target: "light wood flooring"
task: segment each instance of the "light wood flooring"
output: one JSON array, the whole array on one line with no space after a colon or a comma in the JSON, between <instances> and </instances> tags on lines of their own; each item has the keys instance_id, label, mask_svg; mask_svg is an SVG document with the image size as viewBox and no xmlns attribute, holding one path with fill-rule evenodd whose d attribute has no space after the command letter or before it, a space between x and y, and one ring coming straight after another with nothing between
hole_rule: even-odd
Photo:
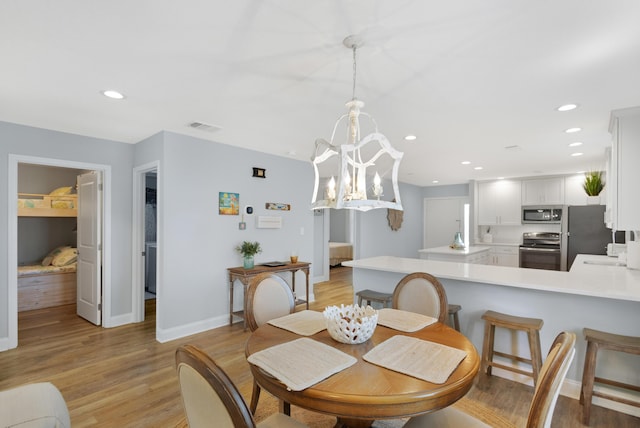
<instances>
[{"instance_id":1,"label":"light wood flooring","mask_svg":"<svg viewBox=\"0 0 640 428\"><path fill-rule=\"evenodd\" d=\"M146 322L108 329L93 326L75 315L75 305L19 313L19 348L0 353L0 390L30 382L51 381L60 389L68 405L73 427L172 427L184 424L184 417L175 369L174 352L179 345L190 343L203 348L225 369L248 402L250 398L252 379L244 354L244 344L250 333L244 331L240 323L162 344L155 341L155 301L147 302L147 317ZM531 387L494 377L485 377L466 397L472 402L486 405L519 426L524 426L528 405L532 395ZM320 310L330 304L351 303L353 294L350 268L332 268L331 281L315 284L314 289L316 300L310 308ZM640 419L599 407L593 406L591 427L640 427ZM583 427L579 421L580 407L576 400L560 397L556 408L553 427ZM266 393L262 393L257 413L274 410L274 400ZM332 426L332 417L305 419L314 427ZM294 407L294 417L310 413Z\"/></svg>"}]
</instances>

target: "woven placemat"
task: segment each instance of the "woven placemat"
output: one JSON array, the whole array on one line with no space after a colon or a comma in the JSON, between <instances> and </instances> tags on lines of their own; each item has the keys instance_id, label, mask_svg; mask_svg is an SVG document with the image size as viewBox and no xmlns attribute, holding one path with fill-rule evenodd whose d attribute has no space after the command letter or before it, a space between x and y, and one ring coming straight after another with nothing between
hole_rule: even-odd
<instances>
[{"instance_id":1,"label":"woven placemat","mask_svg":"<svg viewBox=\"0 0 640 428\"><path fill-rule=\"evenodd\" d=\"M435 318L420 314L396 309L386 308L378 310L378 324L397 330L405 332L414 332L434 323L438 320Z\"/></svg>"},{"instance_id":2,"label":"woven placemat","mask_svg":"<svg viewBox=\"0 0 640 428\"><path fill-rule=\"evenodd\" d=\"M297 312L268 321L269 324L292 332L302 336L311 336L327 328L326 325L326 321L323 314L320 312L308 310L302 310L304 311Z\"/></svg>"},{"instance_id":3,"label":"woven placemat","mask_svg":"<svg viewBox=\"0 0 640 428\"><path fill-rule=\"evenodd\" d=\"M308 338L301 338L268 348L251 355L247 359L249 363L256 365L270 374L286 385L289 390L300 391L323 380L328 377L349 367L357 362L355 358L330 346Z\"/></svg>"},{"instance_id":4,"label":"woven placemat","mask_svg":"<svg viewBox=\"0 0 640 428\"><path fill-rule=\"evenodd\" d=\"M455 348L407 336L396 335L375 347L363 356L364 360L377 365L433 383L440 384L444 383L459 364L466 356L466 352Z\"/></svg>"}]
</instances>

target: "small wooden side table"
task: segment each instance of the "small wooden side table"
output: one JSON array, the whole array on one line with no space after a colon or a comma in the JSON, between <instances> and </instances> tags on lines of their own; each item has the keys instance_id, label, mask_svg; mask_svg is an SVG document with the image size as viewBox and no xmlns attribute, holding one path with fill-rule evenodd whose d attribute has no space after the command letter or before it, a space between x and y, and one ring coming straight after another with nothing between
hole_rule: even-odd
<instances>
[{"instance_id":1,"label":"small wooden side table","mask_svg":"<svg viewBox=\"0 0 640 428\"><path fill-rule=\"evenodd\" d=\"M286 263L281 266L276 266L256 265L251 269L246 269L242 266L229 268L227 269L229 274L230 296L229 319L229 325L232 325L234 315L243 319L244 327L246 330L246 319L244 315L247 305L247 289L252 278L263 273L270 273L291 272L291 284L292 290L295 294L295 274L298 270L304 272L306 279L306 300L296 299L296 305L302 303L306 303L306 309L309 309L309 267L311 263L307 262L299 262L295 263ZM243 295L243 311L233 311L234 287L236 279L243 284L244 297Z\"/></svg>"}]
</instances>

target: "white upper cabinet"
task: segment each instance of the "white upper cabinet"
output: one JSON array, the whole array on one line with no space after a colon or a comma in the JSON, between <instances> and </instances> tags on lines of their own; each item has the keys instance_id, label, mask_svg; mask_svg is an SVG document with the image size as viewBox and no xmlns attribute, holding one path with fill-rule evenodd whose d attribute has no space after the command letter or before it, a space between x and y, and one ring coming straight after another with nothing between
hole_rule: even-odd
<instances>
[{"instance_id":1,"label":"white upper cabinet","mask_svg":"<svg viewBox=\"0 0 640 428\"><path fill-rule=\"evenodd\" d=\"M527 180L522 180L522 205L563 205L565 201L564 188L564 177L557 177L555 178L551 178Z\"/></svg>"},{"instance_id":2,"label":"white upper cabinet","mask_svg":"<svg viewBox=\"0 0 640 428\"><path fill-rule=\"evenodd\" d=\"M612 143L611 158L609 162L607 212L609 216L607 223L612 225L617 230L640 230L640 193L638 189L640 181L640 168L638 164L640 157L640 107L612 111L609 130L612 136Z\"/></svg>"},{"instance_id":3,"label":"white upper cabinet","mask_svg":"<svg viewBox=\"0 0 640 428\"><path fill-rule=\"evenodd\" d=\"M498 180L500 181L482 182L478 184L478 225L521 225L521 181L517 180Z\"/></svg>"}]
</instances>

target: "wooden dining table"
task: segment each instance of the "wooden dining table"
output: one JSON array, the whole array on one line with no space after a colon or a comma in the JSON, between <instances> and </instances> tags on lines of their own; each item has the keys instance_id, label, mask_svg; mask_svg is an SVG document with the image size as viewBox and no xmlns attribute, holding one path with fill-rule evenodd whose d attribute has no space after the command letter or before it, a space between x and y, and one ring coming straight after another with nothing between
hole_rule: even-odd
<instances>
[{"instance_id":1,"label":"wooden dining table","mask_svg":"<svg viewBox=\"0 0 640 428\"><path fill-rule=\"evenodd\" d=\"M330 346L356 358L355 364L301 391L288 390L286 385L257 366L250 364L252 374L261 388L290 404L313 411L335 416L339 419L336 426L349 427L369 427L375 419L394 419L427 413L452 405L468 392L479 369L479 355L473 344L462 334L442 323L435 323L411 334L378 325L370 339L360 344L345 344L335 341L326 329L308 337ZM405 335L463 350L467 355L443 384L432 383L364 361L362 356L394 335ZM245 353L247 357L264 349L300 338L297 334L265 323L251 334L246 344Z\"/></svg>"}]
</instances>

